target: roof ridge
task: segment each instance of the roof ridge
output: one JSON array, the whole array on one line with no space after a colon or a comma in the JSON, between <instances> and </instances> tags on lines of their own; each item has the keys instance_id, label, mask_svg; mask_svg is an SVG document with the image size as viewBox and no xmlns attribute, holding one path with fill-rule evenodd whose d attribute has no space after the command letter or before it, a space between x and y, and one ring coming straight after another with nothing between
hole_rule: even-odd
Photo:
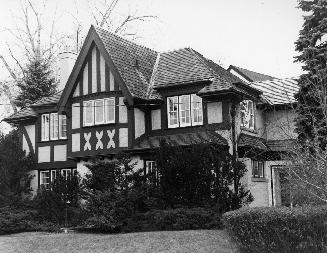
<instances>
[{"instance_id":1,"label":"roof ridge","mask_svg":"<svg viewBox=\"0 0 327 253\"><path fill-rule=\"evenodd\" d=\"M213 79L215 74L217 74L221 79L221 76L217 73L209 66L208 65L198 54L200 54L200 53L190 47L186 48L194 55L195 55L196 58L204 64L206 68L210 71L211 74L213 74ZM201 56L205 58L202 54ZM226 81L225 79L224 81Z\"/></svg>"},{"instance_id":2,"label":"roof ridge","mask_svg":"<svg viewBox=\"0 0 327 253\"><path fill-rule=\"evenodd\" d=\"M150 80L148 89L146 95L147 99L148 98L153 87L154 82L156 73L157 73L157 71L160 59L161 54L162 53L158 52L156 61L154 65Z\"/></svg>"}]
</instances>

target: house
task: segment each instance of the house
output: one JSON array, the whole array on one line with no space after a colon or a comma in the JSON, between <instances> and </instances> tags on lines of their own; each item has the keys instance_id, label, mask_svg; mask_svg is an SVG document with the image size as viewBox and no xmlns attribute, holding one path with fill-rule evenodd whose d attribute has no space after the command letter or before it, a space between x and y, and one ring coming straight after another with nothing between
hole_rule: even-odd
<instances>
[{"instance_id":1,"label":"house","mask_svg":"<svg viewBox=\"0 0 327 253\"><path fill-rule=\"evenodd\" d=\"M63 175L67 177L76 170L83 176L88 170L85 165L92 159L111 159L120 151L129 152L139 168L144 168L145 172L155 169L152 151L159 146L159 142L162 138L174 145L186 145L216 141L244 161L248 169L248 175L243 179L256 199L251 205L260 206L280 205L280 194L278 178L278 168L284 164L281 154L285 151L285 144L294 137L282 136L277 127L267 123L284 122L287 117L292 114L291 105L295 102L288 100L287 94L292 97L297 85L294 80L281 80L270 78L256 82L248 73L236 75L233 71L235 67L226 70L191 48L187 48L161 53L121 38L105 30L91 26L82 48L63 90L52 97L44 98L4 120L19 127L23 135L22 142L23 149L35 154L38 164L33 173L32 187L35 191L41 184L47 186L56 176L56 170L60 169Z\"/></svg>"}]
</instances>

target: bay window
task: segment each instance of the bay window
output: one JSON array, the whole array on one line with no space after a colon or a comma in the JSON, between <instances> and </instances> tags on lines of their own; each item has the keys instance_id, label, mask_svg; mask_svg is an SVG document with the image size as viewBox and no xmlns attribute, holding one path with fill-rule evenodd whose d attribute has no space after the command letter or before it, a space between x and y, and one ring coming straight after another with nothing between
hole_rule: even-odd
<instances>
[{"instance_id":1,"label":"bay window","mask_svg":"<svg viewBox=\"0 0 327 253\"><path fill-rule=\"evenodd\" d=\"M51 113L49 114L42 114L41 117L41 141L45 141L62 139L66 139L67 137L67 129L66 125L67 123L66 116L64 115L58 115L58 113Z\"/></svg>"},{"instance_id":2,"label":"bay window","mask_svg":"<svg viewBox=\"0 0 327 253\"><path fill-rule=\"evenodd\" d=\"M85 101L83 103L83 125L86 126L101 125L99 124L115 123L115 98L111 98L99 99L95 100Z\"/></svg>"},{"instance_id":3,"label":"bay window","mask_svg":"<svg viewBox=\"0 0 327 253\"><path fill-rule=\"evenodd\" d=\"M241 126L246 128L249 129L254 129L255 126L254 121L255 120L254 113L254 102L250 100L243 100L240 105L241 121Z\"/></svg>"},{"instance_id":4,"label":"bay window","mask_svg":"<svg viewBox=\"0 0 327 253\"><path fill-rule=\"evenodd\" d=\"M189 95L185 95L170 97L167 98L167 108L168 124L168 128L172 128L181 127L201 125L203 124L203 115L202 102L202 98L193 93Z\"/></svg>"}]
</instances>

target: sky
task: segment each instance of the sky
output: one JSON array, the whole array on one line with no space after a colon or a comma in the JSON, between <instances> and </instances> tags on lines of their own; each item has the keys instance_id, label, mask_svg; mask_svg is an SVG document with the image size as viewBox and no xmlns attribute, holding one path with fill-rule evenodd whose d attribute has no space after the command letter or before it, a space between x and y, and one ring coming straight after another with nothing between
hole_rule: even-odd
<instances>
[{"instance_id":1,"label":"sky","mask_svg":"<svg viewBox=\"0 0 327 253\"><path fill-rule=\"evenodd\" d=\"M117 6L115 15L117 20L129 13L141 15L153 15L158 17L150 22L139 23L130 28L139 35L137 42L159 51L169 51L185 47L191 47L226 68L231 64L279 78L300 76L301 72L301 65L294 63L294 58L297 54L294 44L297 38L303 22L303 13L297 8L297 0L150 0L120 0ZM61 34L74 34L77 22L81 23L86 33L92 22L91 8L94 1L101 2L106 0L48 0L47 6L44 12L45 30L49 29L54 16L56 21L56 30ZM12 65L13 61L9 56L7 44L12 46L15 55L19 58L23 55L21 49L15 45L16 40L7 29L13 29L15 24L19 23L19 17L21 17L20 0L0 0L0 52ZM9 78L8 72L0 61L0 81ZM0 106L0 115L9 113ZM45 39L49 36L45 33ZM38 4L43 1L37 0Z\"/></svg>"}]
</instances>

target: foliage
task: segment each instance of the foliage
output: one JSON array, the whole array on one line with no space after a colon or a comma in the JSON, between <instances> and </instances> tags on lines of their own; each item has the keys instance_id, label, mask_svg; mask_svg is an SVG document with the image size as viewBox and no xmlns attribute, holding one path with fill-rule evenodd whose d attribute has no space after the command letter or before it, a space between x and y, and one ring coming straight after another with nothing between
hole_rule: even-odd
<instances>
[{"instance_id":1,"label":"foliage","mask_svg":"<svg viewBox=\"0 0 327 253\"><path fill-rule=\"evenodd\" d=\"M221 212L238 208L243 204L252 201L252 197L249 192L244 189L240 182L241 177L245 174L246 170L245 165L241 162L234 162L227 149L215 143L209 144L192 145L188 147L176 146L169 145L164 141L162 141L156 157L160 180L160 188L163 200L165 201L166 205L173 208L177 206L218 206ZM237 186L237 192L233 191L231 186L234 182Z\"/></svg>"},{"instance_id":2,"label":"foliage","mask_svg":"<svg viewBox=\"0 0 327 253\"><path fill-rule=\"evenodd\" d=\"M54 77L50 62L46 59L42 58L34 58L29 61L24 69L24 75L21 81L17 84L20 89L20 93L18 95L16 99L16 104L20 107L24 107L35 102L41 98L49 96L54 95L56 91L57 82Z\"/></svg>"},{"instance_id":3,"label":"foliage","mask_svg":"<svg viewBox=\"0 0 327 253\"><path fill-rule=\"evenodd\" d=\"M303 64L303 69L306 73L302 75L299 80L300 89L296 96L298 102L297 111L298 115L296 121L297 132L299 133L299 138L302 142L309 141L318 141L323 148L326 146L327 126L327 111L326 96L327 68L326 61L327 43L326 39L327 33L327 22L326 18L327 6L327 2L318 0L309 1L305 0L299 0L299 8L307 14L305 17L303 27L296 42L296 50L301 54L296 57L296 61Z\"/></svg>"},{"instance_id":4,"label":"foliage","mask_svg":"<svg viewBox=\"0 0 327 253\"><path fill-rule=\"evenodd\" d=\"M5 136L0 135L0 206L6 205L12 203L16 203L22 201L24 198L29 197L30 190L30 183L32 176L28 173L35 168L35 162L34 158L30 153L27 157L24 150L22 150L20 141L19 140L19 136L20 134L18 130L14 130Z\"/></svg>"},{"instance_id":5,"label":"foliage","mask_svg":"<svg viewBox=\"0 0 327 253\"><path fill-rule=\"evenodd\" d=\"M153 210L143 213L138 213L133 216L126 221L126 225L121 229L125 232L152 231L175 230L205 229L217 229L221 228L220 213L204 208L179 208L177 209L157 210Z\"/></svg>"},{"instance_id":6,"label":"foliage","mask_svg":"<svg viewBox=\"0 0 327 253\"><path fill-rule=\"evenodd\" d=\"M269 207L261 208L246 208L233 211L224 214L222 219L223 223L235 241L239 244L242 251L247 252L299 252L326 252L327 248L327 205L322 206L310 206L298 207L291 209L286 207L280 208L273 208Z\"/></svg>"},{"instance_id":7,"label":"foliage","mask_svg":"<svg viewBox=\"0 0 327 253\"><path fill-rule=\"evenodd\" d=\"M0 235L3 234L23 232L38 231L47 231L49 232L58 231L59 227L54 224L50 222L40 221L38 216L38 212L29 205L21 205L19 206L6 206L0 208Z\"/></svg>"},{"instance_id":8,"label":"foliage","mask_svg":"<svg viewBox=\"0 0 327 253\"><path fill-rule=\"evenodd\" d=\"M50 221L62 225L76 225L80 221L82 214L82 210L80 209L79 194L79 179L77 175L72 175L66 179L61 175L58 169L56 178L53 183L50 184L49 189L42 187L39 190L36 197L34 199L34 204L40 218L46 221ZM65 224L66 220L66 214L67 218L68 224Z\"/></svg>"},{"instance_id":9,"label":"foliage","mask_svg":"<svg viewBox=\"0 0 327 253\"><path fill-rule=\"evenodd\" d=\"M124 224L127 218L134 214L138 210L143 210L144 206L144 201L145 196L141 190L142 182L140 171L134 171L134 165L129 157L123 154L119 154L115 159L108 161L96 161L87 166L91 173L87 174L83 184L84 196L86 203L85 207L88 219L85 222L85 226L89 229L105 232L118 232Z\"/></svg>"}]
</instances>

